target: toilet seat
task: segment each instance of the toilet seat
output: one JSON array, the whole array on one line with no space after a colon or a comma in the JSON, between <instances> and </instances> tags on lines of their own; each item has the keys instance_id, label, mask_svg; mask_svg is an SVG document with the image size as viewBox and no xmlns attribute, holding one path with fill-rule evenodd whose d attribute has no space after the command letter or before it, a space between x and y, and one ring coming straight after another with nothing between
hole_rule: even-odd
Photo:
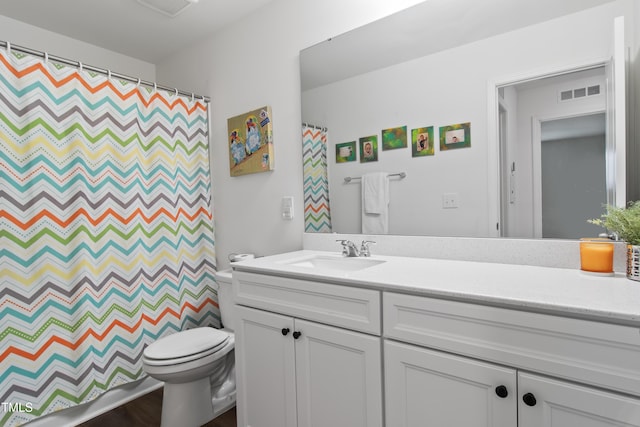
<instances>
[{"instance_id":1,"label":"toilet seat","mask_svg":"<svg viewBox=\"0 0 640 427\"><path fill-rule=\"evenodd\" d=\"M216 353L225 347L230 339L230 335L228 332L213 328L207 327L201 327L183 331L162 338L158 340L146 347L143 353L144 362L148 365L157 366L161 366L179 364L203 358Z\"/></svg>"}]
</instances>

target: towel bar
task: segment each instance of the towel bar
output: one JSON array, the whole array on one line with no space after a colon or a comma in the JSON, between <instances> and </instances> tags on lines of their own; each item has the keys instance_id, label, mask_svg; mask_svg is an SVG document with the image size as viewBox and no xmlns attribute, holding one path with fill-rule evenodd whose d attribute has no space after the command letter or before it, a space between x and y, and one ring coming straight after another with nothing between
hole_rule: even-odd
<instances>
[{"instance_id":1,"label":"towel bar","mask_svg":"<svg viewBox=\"0 0 640 427\"><path fill-rule=\"evenodd\" d=\"M388 175L388 177L398 176L401 180L402 179L406 177L406 173L405 172L402 172L398 173L393 173ZM348 183L356 179L361 179L361 177L345 177L344 180L345 183Z\"/></svg>"}]
</instances>

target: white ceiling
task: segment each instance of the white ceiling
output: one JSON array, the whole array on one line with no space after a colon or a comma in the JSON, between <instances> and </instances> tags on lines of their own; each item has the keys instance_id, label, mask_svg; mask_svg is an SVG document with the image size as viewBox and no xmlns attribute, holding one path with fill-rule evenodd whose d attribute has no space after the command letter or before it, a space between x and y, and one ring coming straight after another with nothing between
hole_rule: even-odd
<instances>
[{"instance_id":1,"label":"white ceiling","mask_svg":"<svg viewBox=\"0 0 640 427\"><path fill-rule=\"evenodd\" d=\"M148 0L163 3L175 1L179 4L195 2L173 19L143 6L136 0L0 0L0 14L45 29L145 61L155 64L175 52L217 31L234 22L240 22L232 31L242 31L241 18L267 6L272 0ZM387 33L386 45L392 45L394 51L399 52L398 46L405 39L417 39L410 31L417 31L422 35L420 45L413 50L429 49L434 42L438 50L473 39L484 37L611 1L604 0L429 0L397 15L399 19L408 19L401 25L395 25L392 33ZM437 27L450 26L451 21L446 19L434 20L429 18L430 25L425 26L415 11L421 8L430 11L430 17L453 16L464 31L456 31L454 38L449 30L447 40L441 37L426 37L437 32ZM424 43L425 39L432 39L432 43ZM438 5L444 9L438 11Z\"/></svg>"},{"instance_id":2,"label":"white ceiling","mask_svg":"<svg viewBox=\"0 0 640 427\"><path fill-rule=\"evenodd\" d=\"M273 0L201 0L189 6L175 18L171 18L143 6L135 0L0 0L0 14L8 17L113 51L155 64L164 58L265 6ZM181 4L185 0L176 0Z\"/></svg>"}]
</instances>

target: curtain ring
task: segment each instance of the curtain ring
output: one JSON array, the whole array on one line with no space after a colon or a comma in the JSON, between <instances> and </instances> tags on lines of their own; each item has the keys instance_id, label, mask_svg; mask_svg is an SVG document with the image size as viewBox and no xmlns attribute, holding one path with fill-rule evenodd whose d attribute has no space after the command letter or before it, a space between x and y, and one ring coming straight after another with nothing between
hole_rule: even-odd
<instances>
[{"instance_id":1,"label":"curtain ring","mask_svg":"<svg viewBox=\"0 0 640 427\"><path fill-rule=\"evenodd\" d=\"M11 53L11 43L7 41L6 44L6 50L8 55L12 54Z\"/></svg>"},{"instance_id":2,"label":"curtain ring","mask_svg":"<svg viewBox=\"0 0 640 427\"><path fill-rule=\"evenodd\" d=\"M110 69L109 70L108 68L107 73L108 80L111 80L112 73Z\"/></svg>"},{"instance_id":3,"label":"curtain ring","mask_svg":"<svg viewBox=\"0 0 640 427\"><path fill-rule=\"evenodd\" d=\"M49 56L47 52L44 52L44 63L48 63L49 59Z\"/></svg>"},{"instance_id":4,"label":"curtain ring","mask_svg":"<svg viewBox=\"0 0 640 427\"><path fill-rule=\"evenodd\" d=\"M178 94L178 89L176 88L174 88L175 92L175 95L177 98Z\"/></svg>"},{"instance_id":5,"label":"curtain ring","mask_svg":"<svg viewBox=\"0 0 640 427\"><path fill-rule=\"evenodd\" d=\"M153 85L154 92L158 91L157 90L157 84L158 83L154 82Z\"/></svg>"},{"instance_id":6,"label":"curtain ring","mask_svg":"<svg viewBox=\"0 0 640 427\"><path fill-rule=\"evenodd\" d=\"M141 83L141 79L139 77L137 80L136 87L139 87Z\"/></svg>"},{"instance_id":7,"label":"curtain ring","mask_svg":"<svg viewBox=\"0 0 640 427\"><path fill-rule=\"evenodd\" d=\"M191 99L192 104L195 100L195 95L196 94L192 93L191 98Z\"/></svg>"},{"instance_id":8,"label":"curtain ring","mask_svg":"<svg viewBox=\"0 0 640 427\"><path fill-rule=\"evenodd\" d=\"M78 68L79 72L83 72L83 63L80 61L78 61Z\"/></svg>"}]
</instances>

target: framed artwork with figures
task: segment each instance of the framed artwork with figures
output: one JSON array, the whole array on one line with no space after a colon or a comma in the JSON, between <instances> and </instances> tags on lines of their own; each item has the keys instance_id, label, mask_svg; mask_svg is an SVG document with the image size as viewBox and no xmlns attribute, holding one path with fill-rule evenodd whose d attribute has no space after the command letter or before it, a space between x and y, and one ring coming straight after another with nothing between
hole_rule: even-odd
<instances>
[{"instance_id":1,"label":"framed artwork with figures","mask_svg":"<svg viewBox=\"0 0 640 427\"><path fill-rule=\"evenodd\" d=\"M228 139L230 170L231 177L273 170L274 166L274 150L272 128L272 115L270 106L265 106L228 119Z\"/></svg>"}]
</instances>

